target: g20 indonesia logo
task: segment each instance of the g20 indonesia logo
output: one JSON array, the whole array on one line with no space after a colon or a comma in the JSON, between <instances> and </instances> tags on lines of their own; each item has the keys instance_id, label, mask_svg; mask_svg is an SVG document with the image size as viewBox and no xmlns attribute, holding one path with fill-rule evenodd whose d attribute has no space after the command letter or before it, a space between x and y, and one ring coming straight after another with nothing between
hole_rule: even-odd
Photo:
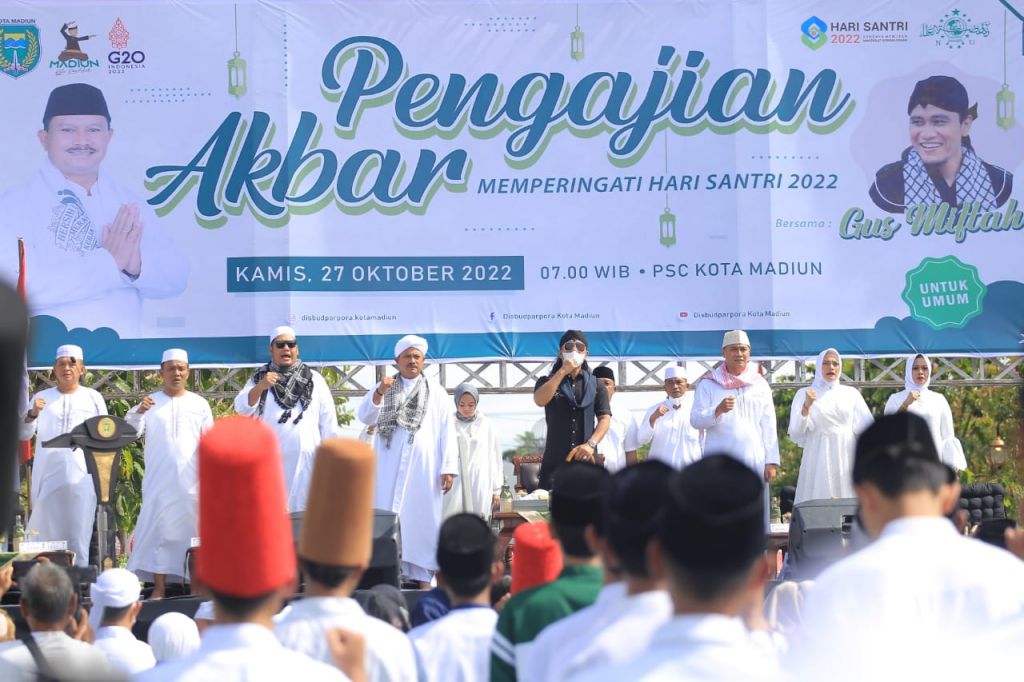
<instances>
[{"instance_id":1,"label":"g20 indonesia logo","mask_svg":"<svg viewBox=\"0 0 1024 682\"><path fill-rule=\"evenodd\" d=\"M991 22L983 22L975 23L964 13L958 9L954 9L949 12L936 24L922 24L921 37L930 37L935 36L935 45L944 45L950 49L960 49L967 45L973 45L978 37L987 38L991 33L990 28Z\"/></svg>"},{"instance_id":2,"label":"g20 indonesia logo","mask_svg":"<svg viewBox=\"0 0 1024 682\"><path fill-rule=\"evenodd\" d=\"M38 28L32 22L21 24L0 24L0 71L14 78L18 78L26 74L35 68L39 62L40 54L40 44Z\"/></svg>"},{"instance_id":3,"label":"g20 indonesia logo","mask_svg":"<svg viewBox=\"0 0 1024 682\"><path fill-rule=\"evenodd\" d=\"M816 50L826 44L827 40L827 26L821 19L816 16L811 16L801 24L801 39L804 45L811 49Z\"/></svg>"},{"instance_id":4,"label":"g20 indonesia logo","mask_svg":"<svg viewBox=\"0 0 1024 682\"><path fill-rule=\"evenodd\" d=\"M108 72L114 74L136 69L145 69L146 54L140 50L128 50L130 34L122 20L119 16L108 33L108 37L113 51L108 53Z\"/></svg>"}]
</instances>

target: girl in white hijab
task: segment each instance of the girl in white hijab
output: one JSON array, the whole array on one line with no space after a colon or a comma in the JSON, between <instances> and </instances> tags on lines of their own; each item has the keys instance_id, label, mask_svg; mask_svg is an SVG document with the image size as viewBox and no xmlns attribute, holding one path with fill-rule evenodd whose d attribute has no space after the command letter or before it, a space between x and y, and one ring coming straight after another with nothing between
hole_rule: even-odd
<instances>
[{"instance_id":1,"label":"girl in white hijab","mask_svg":"<svg viewBox=\"0 0 1024 682\"><path fill-rule=\"evenodd\" d=\"M960 472L968 467L961 442L955 437L951 410L948 402L943 395L930 390L931 368L930 361L921 353L908 358L905 370L905 389L890 396L885 407L885 414L890 414L900 411L909 411L925 419L928 424L937 449L943 462Z\"/></svg>"},{"instance_id":2,"label":"girl in white hijab","mask_svg":"<svg viewBox=\"0 0 1024 682\"><path fill-rule=\"evenodd\" d=\"M796 504L807 500L855 497L852 482L852 464L857 436L873 422L873 417L858 389L839 384L843 361L837 350L830 348L823 351L817 356L814 379L811 386L799 389L793 400L788 433L791 439L803 449L795 499Z\"/></svg>"}]
</instances>

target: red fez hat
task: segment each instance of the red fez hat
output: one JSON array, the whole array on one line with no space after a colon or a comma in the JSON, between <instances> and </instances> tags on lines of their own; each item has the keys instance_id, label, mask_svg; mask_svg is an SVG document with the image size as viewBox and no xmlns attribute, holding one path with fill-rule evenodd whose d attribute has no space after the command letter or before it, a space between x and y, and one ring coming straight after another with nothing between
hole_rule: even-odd
<instances>
[{"instance_id":1,"label":"red fez hat","mask_svg":"<svg viewBox=\"0 0 1024 682\"><path fill-rule=\"evenodd\" d=\"M514 549L512 559L510 592L514 594L526 589L551 582L557 578L563 567L563 558L560 545L551 535L549 523L542 521L519 525L513 533Z\"/></svg>"},{"instance_id":2,"label":"red fez hat","mask_svg":"<svg viewBox=\"0 0 1024 682\"><path fill-rule=\"evenodd\" d=\"M297 573L290 519L287 512L282 463L276 436L262 421L236 416L219 420L201 437L199 445L199 524L201 548L197 561L197 577L214 592L230 596L244 598L264 595L288 583Z\"/></svg>"}]
</instances>

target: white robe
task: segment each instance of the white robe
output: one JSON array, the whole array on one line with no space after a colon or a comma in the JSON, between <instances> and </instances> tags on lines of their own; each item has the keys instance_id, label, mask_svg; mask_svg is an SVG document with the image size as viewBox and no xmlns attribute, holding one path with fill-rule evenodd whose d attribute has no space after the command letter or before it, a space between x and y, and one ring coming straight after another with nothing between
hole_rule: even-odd
<instances>
[{"instance_id":1,"label":"white robe","mask_svg":"<svg viewBox=\"0 0 1024 682\"><path fill-rule=\"evenodd\" d=\"M117 626L103 626L96 631L94 645L98 649L102 650L108 657L111 667L116 671L123 674L132 675L140 673L156 665L155 657L151 648L148 644L137 639L128 628Z\"/></svg>"},{"instance_id":2,"label":"white robe","mask_svg":"<svg viewBox=\"0 0 1024 682\"><path fill-rule=\"evenodd\" d=\"M469 422L462 422L457 417L453 420L458 448L458 470L451 491L443 497L443 517L446 518L460 512L474 513L488 520L492 512L492 497L500 494L504 481L502 455L497 434L492 421L478 411L476 420Z\"/></svg>"},{"instance_id":3,"label":"white robe","mask_svg":"<svg viewBox=\"0 0 1024 682\"><path fill-rule=\"evenodd\" d=\"M420 682L484 682L490 677L490 648L497 621L498 615L492 608L481 606L455 607L442 618L421 625L411 630L409 636L416 654Z\"/></svg>"},{"instance_id":4,"label":"white robe","mask_svg":"<svg viewBox=\"0 0 1024 682\"><path fill-rule=\"evenodd\" d=\"M17 278L16 237L25 236L27 292L31 315L50 315L63 321L67 329L111 327L123 338L139 336L143 298L164 298L180 294L186 287L190 268L187 256L180 250L146 202L112 180L103 169L90 192L65 178L49 161L45 161L27 185L13 189L0 198L0 243L13 245L0 256L0 276L13 280ZM128 203L138 204L144 229L141 245L142 267L139 277L133 281L121 272L111 254L99 245L104 225L112 223L120 207Z\"/></svg>"},{"instance_id":5,"label":"white robe","mask_svg":"<svg viewBox=\"0 0 1024 682\"><path fill-rule=\"evenodd\" d=\"M635 657L624 663L588 668L569 678L573 682L651 682L667 680L684 680L688 682L738 682L777 681L780 677L778 660L770 651L755 642L740 619L710 614L675 616L655 631L648 646Z\"/></svg>"},{"instance_id":6,"label":"white robe","mask_svg":"<svg viewBox=\"0 0 1024 682\"><path fill-rule=\"evenodd\" d=\"M941 460L946 464L959 471L966 469L967 465L962 445L955 436L951 409L947 400L943 395L931 390L919 391L920 397L908 407L907 411L923 418L927 422ZM884 413L888 415L898 412L900 406L907 397L910 391L905 389L890 396L885 405Z\"/></svg>"},{"instance_id":7,"label":"white robe","mask_svg":"<svg viewBox=\"0 0 1024 682\"><path fill-rule=\"evenodd\" d=\"M921 516L901 518L887 523L878 540L822 572L807 596L802 613L802 625L791 640L789 669L796 671L794 679L842 681L849 680L940 680L967 679L949 673L958 660L970 661L976 675L978 659L962 654L975 648L963 648L973 635L989 639L1008 619L1024 617L1024 563L1008 552L957 533L952 523L944 517Z\"/></svg>"},{"instance_id":8,"label":"white robe","mask_svg":"<svg viewBox=\"0 0 1024 682\"><path fill-rule=\"evenodd\" d=\"M267 392L262 419L277 435L281 453L287 497L288 511L296 512L305 510L316 450L322 440L335 437L339 431L335 404L327 383L318 372L312 371L313 388L310 405L306 410L297 402L289 419L283 424L278 423L283 410L277 403L271 391ZM259 400L254 406L249 406L249 393L255 385L251 376L234 400L235 412L244 416L255 416L259 406ZM304 411L304 416L295 424L296 417Z\"/></svg>"},{"instance_id":9,"label":"white robe","mask_svg":"<svg viewBox=\"0 0 1024 682\"><path fill-rule=\"evenodd\" d=\"M801 415L808 387L798 389L793 401L788 432L790 437L803 451L796 490L795 503L811 500L854 497L852 478L853 457L857 436L872 423L873 419L869 409L859 391L852 387L839 385L819 393L806 418Z\"/></svg>"},{"instance_id":10,"label":"white robe","mask_svg":"<svg viewBox=\"0 0 1024 682\"><path fill-rule=\"evenodd\" d=\"M21 438L26 439L35 434L37 438L33 464L31 493L32 511L26 529L26 541L67 541L69 550L76 553L75 566L88 566L90 541L96 517L97 500L93 481L86 467L84 453L79 449L41 447L43 442L69 432L87 419L107 412L102 396L93 389L80 386L73 392L64 394L55 387L43 390L34 396L32 402L41 397L47 402L35 421L21 424Z\"/></svg>"},{"instance_id":11,"label":"white robe","mask_svg":"<svg viewBox=\"0 0 1024 682\"><path fill-rule=\"evenodd\" d=\"M638 431L640 444L651 443L648 458L662 461L676 469L680 469L699 460L702 456L700 433L690 423L694 400L693 393L687 392L680 398L681 404L679 408L674 408L672 399L668 398L649 408L639 423ZM662 405L668 408L668 412L657 419L652 429L650 419L655 410Z\"/></svg>"},{"instance_id":12,"label":"white robe","mask_svg":"<svg viewBox=\"0 0 1024 682\"><path fill-rule=\"evenodd\" d=\"M145 436L145 471L142 483L142 506L135 532L134 549L129 559L128 568L143 580L152 580L155 573L183 579L185 555L198 531L197 520L198 488L197 470L199 437L213 424L212 412L205 398L191 392L173 398L161 390L150 395L155 405L140 415L136 405L126 415L126 420Z\"/></svg>"},{"instance_id":13,"label":"white robe","mask_svg":"<svg viewBox=\"0 0 1024 682\"><path fill-rule=\"evenodd\" d=\"M450 398L435 378L422 377L429 385L429 397L422 424L410 443L408 431L400 427L395 429L389 447L384 441L378 428L373 440L377 456L377 470L374 507L399 513L401 527L403 564L409 564L425 571L437 571L436 554L437 538L442 520L442 491L440 485L441 474L458 474L456 439ZM380 416L380 406L374 405L372 400L378 385L370 389L357 409L357 418L366 425L375 424ZM410 390L410 382L400 378L405 392ZM410 578L428 580L421 571Z\"/></svg>"},{"instance_id":14,"label":"white robe","mask_svg":"<svg viewBox=\"0 0 1024 682\"><path fill-rule=\"evenodd\" d=\"M343 681L350 679L337 668L288 649L281 645L270 630L260 625L245 623L228 625L212 625L204 631L198 652L190 656L165 662L143 673L136 678L139 682L156 682L178 680L182 682L225 682L247 680L327 680Z\"/></svg>"},{"instance_id":15,"label":"white robe","mask_svg":"<svg viewBox=\"0 0 1024 682\"><path fill-rule=\"evenodd\" d=\"M365 668L369 682L415 682L417 678L416 664L412 645L404 632L381 620L367 615L353 598L308 597L292 602L287 614L275 621L274 632L280 642L287 648L324 662L333 664L327 642L326 631L341 627L361 634L365 637Z\"/></svg>"},{"instance_id":16,"label":"white robe","mask_svg":"<svg viewBox=\"0 0 1024 682\"><path fill-rule=\"evenodd\" d=\"M598 451L604 458L604 467L613 473L620 470L626 466L626 453L637 450L640 444L638 440L638 428L635 420L628 411L614 412L614 407L608 430L598 446Z\"/></svg>"}]
</instances>

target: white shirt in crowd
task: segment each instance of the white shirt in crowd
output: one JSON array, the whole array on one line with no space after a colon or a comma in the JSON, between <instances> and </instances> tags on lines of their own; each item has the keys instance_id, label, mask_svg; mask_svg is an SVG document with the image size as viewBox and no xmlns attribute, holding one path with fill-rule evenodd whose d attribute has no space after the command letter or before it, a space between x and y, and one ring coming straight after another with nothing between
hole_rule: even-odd
<instances>
[{"instance_id":1,"label":"white shirt in crowd","mask_svg":"<svg viewBox=\"0 0 1024 682\"><path fill-rule=\"evenodd\" d=\"M112 668L117 671L129 675L133 675L153 667L156 663L155 656L149 644L138 640L129 629L119 626L103 626L96 631L94 645L106 654Z\"/></svg>"},{"instance_id":2,"label":"white shirt in crowd","mask_svg":"<svg viewBox=\"0 0 1024 682\"><path fill-rule=\"evenodd\" d=\"M442 618L423 624L410 631L409 636L414 646L421 682L475 682L489 679L490 648L499 614L487 606L461 606L454 608Z\"/></svg>"},{"instance_id":3,"label":"white shirt in crowd","mask_svg":"<svg viewBox=\"0 0 1024 682\"><path fill-rule=\"evenodd\" d=\"M291 603L288 613L275 621L274 632L280 642L287 648L323 662L332 663L326 635L327 630L341 627L362 634L365 638L365 666L369 682L413 682L417 679L416 666L412 646L408 638L402 631L379 619L367 615L353 598L308 597Z\"/></svg>"}]
</instances>

